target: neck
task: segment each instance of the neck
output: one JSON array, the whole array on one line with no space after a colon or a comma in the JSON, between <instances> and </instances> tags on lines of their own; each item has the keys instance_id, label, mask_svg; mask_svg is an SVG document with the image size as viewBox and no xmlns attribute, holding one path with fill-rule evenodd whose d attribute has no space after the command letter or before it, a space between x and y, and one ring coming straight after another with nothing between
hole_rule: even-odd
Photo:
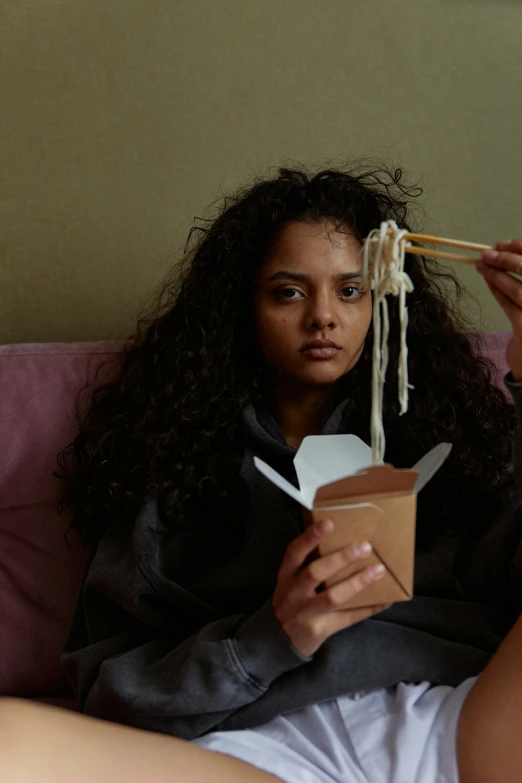
<instances>
[{"instance_id":1,"label":"neck","mask_svg":"<svg viewBox=\"0 0 522 783\"><path fill-rule=\"evenodd\" d=\"M331 408L331 389L307 387L298 387L287 384L279 386L276 395L276 418L279 426L288 444L298 449L305 436L320 434L325 419Z\"/></svg>"}]
</instances>

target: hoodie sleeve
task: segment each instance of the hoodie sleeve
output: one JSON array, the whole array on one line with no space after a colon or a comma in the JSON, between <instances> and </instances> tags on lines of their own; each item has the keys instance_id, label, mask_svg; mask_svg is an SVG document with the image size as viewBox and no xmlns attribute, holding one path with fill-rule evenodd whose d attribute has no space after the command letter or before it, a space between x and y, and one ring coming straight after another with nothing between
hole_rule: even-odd
<instances>
[{"instance_id":1,"label":"hoodie sleeve","mask_svg":"<svg viewBox=\"0 0 522 783\"><path fill-rule=\"evenodd\" d=\"M251 614L220 617L210 605L163 576L154 579L141 566L131 541L131 534L113 529L102 540L88 572L62 657L64 668L78 696L82 711L94 716L173 735L189 740L201 736L238 709L258 699L278 676L310 661L296 651L274 615L270 601ZM148 502L140 514L141 522L150 523L157 514L156 503Z\"/></svg>"},{"instance_id":2,"label":"hoodie sleeve","mask_svg":"<svg viewBox=\"0 0 522 783\"><path fill-rule=\"evenodd\" d=\"M522 383L515 382L510 372L505 379L505 384L512 396L516 411L517 420L517 424L513 439L513 448L512 457L514 475L519 491L522 497ZM514 593L515 605L518 614L522 613L522 530L521 532L521 541L518 547L512 566L512 581Z\"/></svg>"}]
</instances>

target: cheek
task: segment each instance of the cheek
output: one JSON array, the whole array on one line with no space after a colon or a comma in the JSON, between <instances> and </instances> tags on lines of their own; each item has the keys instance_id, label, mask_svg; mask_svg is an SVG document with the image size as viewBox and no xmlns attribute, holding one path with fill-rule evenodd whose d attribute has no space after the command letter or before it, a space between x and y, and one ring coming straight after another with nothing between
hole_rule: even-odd
<instances>
[{"instance_id":1,"label":"cheek","mask_svg":"<svg viewBox=\"0 0 522 783\"><path fill-rule=\"evenodd\" d=\"M286 342L287 326L286 319L280 317L276 319L266 317L257 321L257 326L256 330L258 343L263 353L268 354L278 353L278 348L280 349Z\"/></svg>"},{"instance_id":2,"label":"cheek","mask_svg":"<svg viewBox=\"0 0 522 783\"><path fill-rule=\"evenodd\" d=\"M372 302L371 297L367 296L358 306L346 308L343 312L343 322L345 333L349 335L353 335L354 339L358 341L362 340L370 329L372 321Z\"/></svg>"},{"instance_id":3,"label":"cheek","mask_svg":"<svg viewBox=\"0 0 522 783\"><path fill-rule=\"evenodd\" d=\"M365 301L365 305L364 314L361 320L363 325L364 332L367 333L372 325L373 313L373 306L372 299L369 295Z\"/></svg>"},{"instance_id":4,"label":"cheek","mask_svg":"<svg viewBox=\"0 0 522 783\"><path fill-rule=\"evenodd\" d=\"M268 357L281 356L294 343L293 334L294 329L291 315L288 311L257 305L255 313L255 321L256 333L258 344L262 352Z\"/></svg>"}]
</instances>

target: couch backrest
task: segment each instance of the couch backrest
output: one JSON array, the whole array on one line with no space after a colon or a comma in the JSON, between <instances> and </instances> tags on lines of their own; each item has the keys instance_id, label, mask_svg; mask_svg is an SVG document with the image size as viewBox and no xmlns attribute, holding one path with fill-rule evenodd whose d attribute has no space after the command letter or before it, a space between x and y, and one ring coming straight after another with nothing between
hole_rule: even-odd
<instances>
[{"instance_id":1,"label":"couch backrest","mask_svg":"<svg viewBox=\"0 0 522 783\"><path fill-rule=\"evenodd\" d=\"M94 379L100 364L112 359L116 361L104 366L99 381L107 379L115 372L121 343L100 342L94 343L17 345L0 347L0 693L41 696L65 693L67 688L59 663L59 653L64 642L88 554L72 535L68 546L63 536L70 520L57 514L60 484L52 472L57 468L56 455L73 439L76 432L75 403L79 390ZM499 377L505 372L505 334L488 335L487 351L498 367Z\"/></svg>"},{"instance_id":2,"label":"couch backrest","mask_svg":"<svg viewBox=\"0 0 522 783\"><path fill-rule=\"evenodd\" d=\"M118 356L119 343L33 344L0 346L0 693L39 695L60 693L67 687L59 663L59 654L70 621L87 555L73 534L66 543L64 535L69 523L67 516L57 514L60 483L52 474L57 468L56 456L74 437L76 432L75 403L79 390L95 377L100 363ZM110 375L111 368L108 364L101 373L100 380Z\"/></svg>"}]
</instances>

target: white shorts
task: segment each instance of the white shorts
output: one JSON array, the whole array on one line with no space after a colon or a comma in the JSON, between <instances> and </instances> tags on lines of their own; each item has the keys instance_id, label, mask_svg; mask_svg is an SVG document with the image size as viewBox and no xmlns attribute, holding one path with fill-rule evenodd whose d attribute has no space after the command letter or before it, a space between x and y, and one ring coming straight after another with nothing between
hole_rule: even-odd
<instances>
[{"instance_id":1,"label":"white shorts","mask_svg":"<svg viewBox=\"0 0 522 783\"><path fill-rule=\"evenodd\" d=\"M210 733L196 740L194 744L238 758L279 778L286 783L458 783L456 740L458 720L463 703L476 678L470 678L458 687L400 684L392 688L373 691L358 698L343 697L284 715L254 729Z\"/></svg>"}]
</instances>

